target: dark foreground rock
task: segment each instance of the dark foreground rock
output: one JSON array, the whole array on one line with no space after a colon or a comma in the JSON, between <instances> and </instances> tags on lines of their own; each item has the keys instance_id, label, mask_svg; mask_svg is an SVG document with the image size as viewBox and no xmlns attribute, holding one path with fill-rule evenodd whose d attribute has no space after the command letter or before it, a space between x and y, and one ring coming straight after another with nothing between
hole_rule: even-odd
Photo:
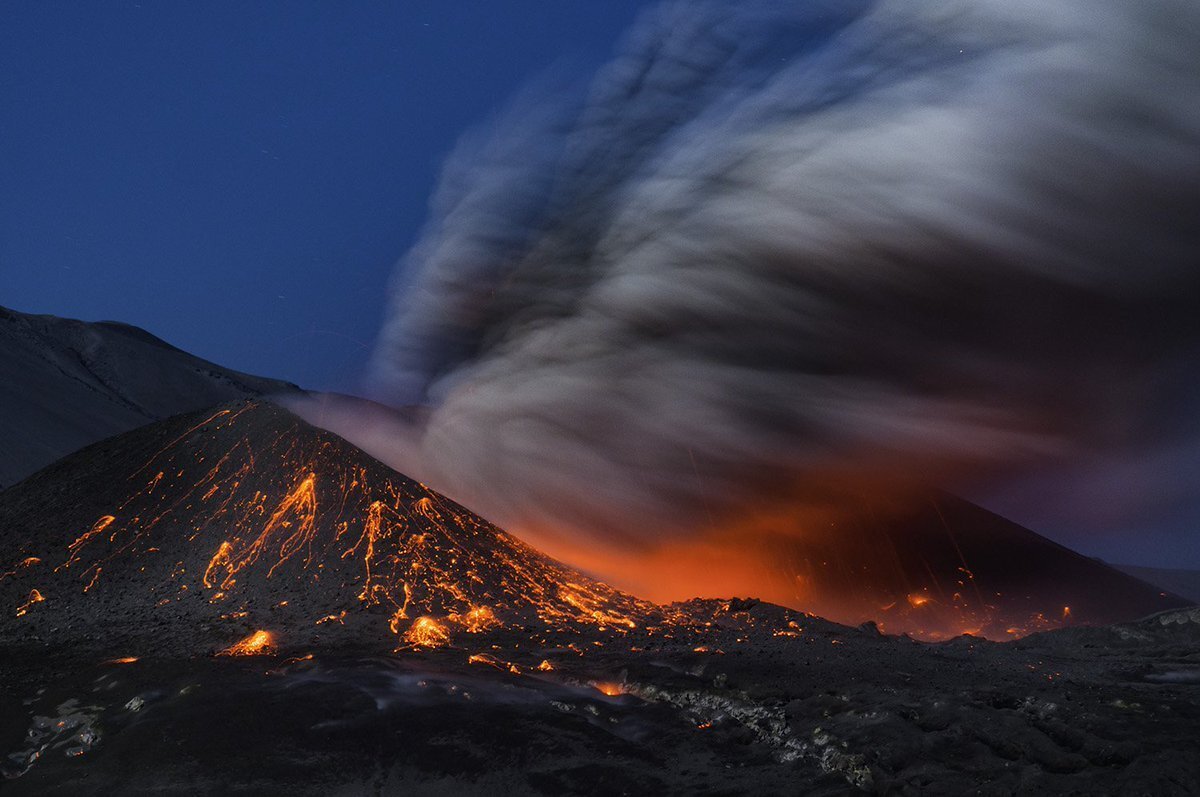
<instances>
[{"instance_id":1,"label":"dark foreground rock","mask_svg":"<svg viewBox=\"0 0 1200 797\"><path fill-rule=\"evenodd\" d=\"M527 639L508 629L472 638L474 645L382 656L349 650L286 651L251 657L144 657L116 663L112 651L30 646L0 648L0 728L6 795L167 794L1107 794L1200 794L1200 610L1178 611L1129 625L1050 632L1002 645L968 637L934 645L840 626L767 604L697 601L672 607L697 622L670 632L572 638L557 646L530 646Z\"/></svg>"}]
</instances>

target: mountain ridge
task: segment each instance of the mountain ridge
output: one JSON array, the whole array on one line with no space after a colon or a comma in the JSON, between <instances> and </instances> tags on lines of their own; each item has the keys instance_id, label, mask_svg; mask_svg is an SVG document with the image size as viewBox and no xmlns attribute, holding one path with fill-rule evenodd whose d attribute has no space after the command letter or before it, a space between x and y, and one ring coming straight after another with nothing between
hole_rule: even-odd
<instances>
[{"instance_id":1,"label":"mountain ridge","mask_svg":"<svg viewBox=\"0 0 1200 797\"><path fill-rule=\"evenodd\" d=\"M191 354L140 328L115 321L88 322L48 315L26 314L0 306L0 443L0 490L80 447L156 420L232 400L283 393L300 394L300 388L288 382L237 372Z\"/></svg>"}]
</instances>

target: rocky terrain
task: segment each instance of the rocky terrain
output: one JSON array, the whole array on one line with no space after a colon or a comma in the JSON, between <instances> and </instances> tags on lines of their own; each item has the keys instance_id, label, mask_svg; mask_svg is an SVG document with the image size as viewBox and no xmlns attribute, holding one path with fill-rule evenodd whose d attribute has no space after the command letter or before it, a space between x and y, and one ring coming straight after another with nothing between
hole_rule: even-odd
<instances>
[{"instance_id":1,"label":"rocky terrain","mask_svg":"<svg viewBox=\"0 0 1200 797\"><path fill-rule=\"evenodd\" d=\"M499 630L452 646L387 655L315 645L245 657L145 655L134 661L105 646L6 645L0 663L0 744L6 752L4 794L639 794L1196 794L1200 787L1200 612L1182 610L1133 624L1051 632L1004 644L968 637L934 645L840 626L754 601L699 601L671 608L695 622L667 633L585 634L566 644L535 644L517 630Z\"/></svg>"}]
</instances>

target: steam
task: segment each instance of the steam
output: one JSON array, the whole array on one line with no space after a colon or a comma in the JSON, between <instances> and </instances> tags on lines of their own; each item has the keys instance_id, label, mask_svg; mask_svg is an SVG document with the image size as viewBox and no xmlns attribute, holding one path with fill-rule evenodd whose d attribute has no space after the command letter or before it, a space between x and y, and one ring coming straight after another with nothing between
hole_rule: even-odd
<instances>
[{"instance_id":1,"label":"steam","mask_svg":"<svg viewBox=\"0 0 1200 797\"><path fill-rule=\"evenodd\" d=\"M685 534L744 514L822 505L849 489L1003 472L1032 461L1138 448L1175 434L1191 408L1178 401L1200 339L1200 56L1200 7L1186 0L1063 0L689 1L664 4L645 15L581 98L530 92L487 130L465 139L448 162L424 237L400 265L374 362L375 394L388 404L423 406L419 423L389 444L388 460L496 520L517 528L574 530L628 539Z\"/></svg>"}]
</instances>

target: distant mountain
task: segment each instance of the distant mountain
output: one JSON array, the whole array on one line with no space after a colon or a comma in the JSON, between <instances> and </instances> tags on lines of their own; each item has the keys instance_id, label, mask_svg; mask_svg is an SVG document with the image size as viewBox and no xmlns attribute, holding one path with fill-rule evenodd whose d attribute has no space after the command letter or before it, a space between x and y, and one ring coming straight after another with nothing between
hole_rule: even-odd
<instances>
[{"instance_id":1,"label":"distant mountain","mask_svg":"<svg viewBox=\"0 0 1200 797\"><path fill-rule=\"evenodd\" d=\"M659 610L551 560L466 509L383 465L343 440L267 402L242 402L158 422L88 447L57 462L0 495L0 639L34 638L70 644L127 641L131 649L201 654L262 630L261 642L291 647L323 641L387 651L399 646L434 647L483 631L520 628L526 640L549 644L578 628L608 636L641 626Z\"/></svg>"},{"instance_id":2,"label":"distant mountain","mask_svg":"<svg viewBox=\"0 0 1200 797\"><path fill-rule=\"evenodd\" d=\"M0 307L0 488L6 487L80 447L159 419L236 399L299 391L299 387L286 382L238 373L189 354L136 327L113 322L91 323L45 315L27 315Z\"/></svg>"}]
</instances>

